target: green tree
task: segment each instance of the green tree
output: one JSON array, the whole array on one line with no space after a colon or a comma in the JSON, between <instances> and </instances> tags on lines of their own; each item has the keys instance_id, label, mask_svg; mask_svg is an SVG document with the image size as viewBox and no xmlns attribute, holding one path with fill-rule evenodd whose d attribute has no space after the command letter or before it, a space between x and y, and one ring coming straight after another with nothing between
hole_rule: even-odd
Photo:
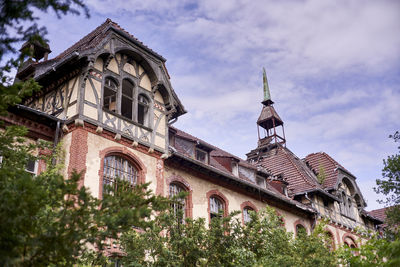
<instances>
[{"instance_id":1,"label":"green tree","mask_svg":"<svg viewBox=\"0 0 400 267\"><path fill-rule=\"evenodd\" d=\"M82 262L93 264L104 263L107 249L105 245L110 240L114 240L123 232L135 226L144 227L154 210L165 209L167 201L152 194L145 184L131 189L126 182L117 180L118 188L109 194L105 194L101 201L93 197L85 187L79 185L80 174L74 173L69 177L64 177L60 174L63 169L61 151L55 151L47 158L35 156L40 149L53 150L49 144L35 144L24 138L28 130L22 127L5 127L0 121L0 154L2 161L0 167L0 266L70 266ZM16 45L20 46L24 42L39 42L43 44L47 28L36 25L39 18L35 17L34 10L47 11L52 9L58 17L70 14L78 14L81 10L88 16L88 11L82 0L23 0L19 1L3 0L0 9L0 63L0 115L6 115L8 107L19 103L33 92L40 89L38 83L32 79L25 81L14 81L10 74L11 70L19 67L21 63L32 52L28 50L17 55ZM25 171L25 166L29 160L47 160L46 171L35 177Z\"/></svg>"},{"instance_id":2,"label":"green tree","mask_svg":"<svg viewBox=\"0 0 400 267\"><path fill-rule=\"evenodd\" d=\"M382 170L382 175L383 179L376 179L377 187L373 189L378 193L384 194L387 198L380 202L392 207L389 207L386 213L387 217L387 222L392 228L396 228L395 231L398 232L400 224L400 152L400 146L398 146L399 151L396 154L388 156L388 158L383 160L384 166ZM396 130L396 133L388 137L391 138L396 142L400 142L400 132Z\"/></svg>"}]
</instances>

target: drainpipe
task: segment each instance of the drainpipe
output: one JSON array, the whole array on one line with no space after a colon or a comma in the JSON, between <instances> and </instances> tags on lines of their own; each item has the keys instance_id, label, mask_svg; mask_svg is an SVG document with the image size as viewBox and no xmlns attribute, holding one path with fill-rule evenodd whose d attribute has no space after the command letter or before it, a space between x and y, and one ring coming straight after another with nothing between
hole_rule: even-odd
<instances>
[{"instance_id":1,"label":"drainpipe","mask_svg":"<svg viewBox=\"0 0 400 267\"><path fill-rule=\"evenodd\" d=\"M53 155L52 164L55 165L56 163L56 158L54 157L54 153L56 149L57 144L58 144L60 128L60 120L57 120L56 132L54 137L53 148Z\"/></svg>"}]
</instances>

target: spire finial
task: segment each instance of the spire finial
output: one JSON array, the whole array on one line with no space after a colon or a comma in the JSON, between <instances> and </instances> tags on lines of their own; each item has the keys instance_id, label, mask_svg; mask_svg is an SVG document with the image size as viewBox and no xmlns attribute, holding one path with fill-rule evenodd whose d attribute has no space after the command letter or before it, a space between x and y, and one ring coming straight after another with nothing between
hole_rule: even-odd
<instances>
[{"instance_id":1,"label":"spire finial","mask_svg":"<svg viewBox=\"0 0 400 267\"><path fill-rule=\"evenodd\" d=\"M266 72L264 66L263 69L263 83L264 97L264 101L272 100L271 99L270 91L269 89L267 77Z\"/></svg>"}]
</instances>

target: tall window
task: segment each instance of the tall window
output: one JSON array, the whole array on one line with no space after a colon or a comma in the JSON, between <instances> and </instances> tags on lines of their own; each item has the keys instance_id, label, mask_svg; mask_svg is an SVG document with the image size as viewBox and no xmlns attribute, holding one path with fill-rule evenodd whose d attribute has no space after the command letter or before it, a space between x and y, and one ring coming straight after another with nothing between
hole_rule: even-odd
<instances>
[{"instance_id":1,"label":"tall window","mask_svg":"<svg viewBox=\"0 0 400 267\"><path fill-rule=\"evenodd\" d=\"M177 201L171 204L175 216L177 216L179 222L183 223L183 222L186 217L185 211L186 207L186 200L184 199L178 199ZM170 197L174 197L178 195L181 191L182 192L186 190L181 186L175 183L171 183L169 187L169 195Z\"/></svg>"},{"instance_id":2,"label":"tall window","mask_svg":"<svg viewBox=\"0 0 400 267\"><path fill-rule=\"evenodd\" d=\"M133 188L138 182L138 172L136 168L126 159L116 155L111 155L104 158L103 179L103 193L106 185L110 185L115 191L117 185L114 181L118 178L127 181Z\"/></svg>"},{"instance_id":3,"label":"tall window","mask_svg":"<svg viewBox=\"0 0 400 267\"><path fill-rule=\"evenodd\" d=\"M247 206L247 208L246 206L243 210L243 220L246 225L248 223L251 222L251 220L250 211L254 211L253 209Z\"/></svg>"},{"instance_id":4,"label":"tall window","mask_svg":"<svg viewBox=\"0 0 400 267\"><path fill-rule=\"evenodd\" d=\"M103 106L104 108L113 112L117 112L117 107L116 103L117 95L117 86L116 82L109 78L106 78L104 86Z\"/></svg>"},{"instance_id":5,"label":"tall window","mask_svg":"<svg viewBox=\"0 0 400 267\"><path fill-rule=\"evenodd\" d=\"M122 89L121 108L121 115L131 120L134 118L132 118L133 112L133 90L134 86L133 83L126 79L124 79L122 83Z\"/></svg>"},{"instance_id":6,"label":"tall window","mask_svg":"<svg viewBox=\"0 0 400 267\"><path fill-rule=\"evenodd\" d=\"M223 215L224 209L224 205L223 201L219 199L219 198L215 196L211 196L210 199L210 219L217 217L221 217Z\"/></svg>"},{"instance_id":7,"label":"tall window","mask_svg":"<svg viewBox=\"0 0 400 267\"><path fill-rule=\"evenodd\" d=\"M149 103L148 98L141 94L138 97L138 123L147 126L148 124L148 117Z\"/></svg>"}]
</instances>

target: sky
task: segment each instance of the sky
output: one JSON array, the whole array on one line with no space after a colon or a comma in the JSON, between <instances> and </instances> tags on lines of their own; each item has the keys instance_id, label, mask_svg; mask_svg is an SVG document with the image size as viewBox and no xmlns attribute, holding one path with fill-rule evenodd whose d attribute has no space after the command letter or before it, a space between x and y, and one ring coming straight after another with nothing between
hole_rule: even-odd
<instances>
[{"instance_id":1,"label":"sky","mask_svg":"<svg viewBox=\"0 0 400 267\"><path fill-rule=\"evenodd\" d=\"M47 26L52 58L73 44L109 18L167 59L166 66L170 75L173 87L188 113L180 117L174 126L245 159L245 154L256 147L258 139L256 121L261 111L263 94L262 69L265 66L274 107L284 122L288 148L302 158L310 153L323 151L329 154L357 177L357 182L368 204L367 210L383 207L375 201L384 197L374 194L375 179L381 178L382 160L398 151L394 142L387 137L400 128L400 1L339 0L335 1L305 0L270 1L264 0L230 1L207 0L203 1L117 0L90 0L86 2L92 16L88 19L83 16L69 16L59 19L51 12L37 13L40 18L39 24Z\"/></svg>"}]
</instances>

